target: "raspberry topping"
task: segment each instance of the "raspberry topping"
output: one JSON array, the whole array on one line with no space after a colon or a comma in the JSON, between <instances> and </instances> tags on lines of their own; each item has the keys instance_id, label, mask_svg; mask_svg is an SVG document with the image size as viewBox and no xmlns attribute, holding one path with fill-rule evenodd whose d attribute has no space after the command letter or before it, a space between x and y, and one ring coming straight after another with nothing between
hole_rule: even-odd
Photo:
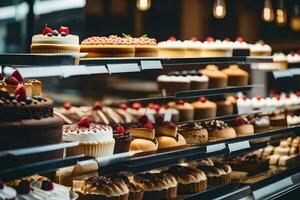
<instances>
[{"instance_id":1,"label":"raspberry topping","mask_svg":"<svg viewBox=\"0 0 300 200\"><path fill-rule=\"evenodd\" d=\"M148 108L151 109L153 109L157 111L160 109L160 105L159 104L151 103L149 105L148 103Z\"/></svg>"},{"instance_id":2,"label":"raspberry topping","mask_svg":"<svg viewBox=\"0 0 300 200\"><path fill-rule=\"evenodd\" d=\"M228 37L223 40L229 42L231 41L230 38L228 38Z\"/></svg>"},{"instance_id":3,"label":"raspberry topping","mask_svg":"<svg viewBox=\"0 0 300 200\"><path fill-rule=\"evenodd\" d=\"M0 72L0 81L4 79L4 77Z\"/></svg>"},{"instance_id":4,"label":"raspberry topping","mask_svg":"<svg viewBox=\"0 0 300 200\"><path fill-rule=\"evenodd\" d=\"M70 102L65 102L63 106L66 110L67 110L71 109L72 105Z\"/></svg>"},{"instance_id":5,"label":"raspberry topping","mask_svg":"<svg viewBox=\"0 0 300 200\"><path fill-rule=\"evenodd\" d=\"M143 124L144 129L145 128L150 129L154 129L155 128L153 124L151 122L147 122L149 123Z\"/></svg>"},{"instance_id":6,"label":"raspberry topping","mask_svg":"<svg viewBox=\"0 0 300 200\"><path fill-rule=\"evenodd\" d=\"M53 30L49 27L46 25L48 24L46 24L43 30L43 35L47 35L49 33L53 34Z\"/></svg>"},{"instance_id":7,"label":"raspberry topping","mask_svg":"<svg viewBox=\"0 0 300 200\"><path fill-rule=\"evenodd\" d=\"M177 103L175 104L180 105L184 105L186 103L182 100L180 100L175 102Z\"/></svg>"},{"instance_id":8,"label":"raspberry topping","mask_svg":"<svg viewBox=\"0 0 300 200\"><path fill-rule=\"evenodd\" d=\"M58 31L61 35L63 32L67 35L69 34L69 28L64 26L60 26Z\"/></svg>"},{"instance_id":9,"label":"raspberry topping","mask_svg":"<svg viewBox=\"0 0 300 200\"><path fill-rule=\"evenodd\" d=\"M245 122L243 118L241 117L237 117L236 119L236 123L237 125L241 125L245 124Z\"/></svg>"},{"instance_id":10,"label":"raspberry topping","mask_svg":"<svg viewBox=\"0 0 300 200\"><path fill-rule=\"evenodd\" d=\"M42 190L49 191L54 189L54 186L52 182L48 180L44 180L42 183L41 188Z\"/></svg>"},{"instance_id":11,"label":"raspberry topping","mask_svg":"<svg viewBox=\"0 0 300 200\"><path fill-rule=\"evenodd\" d=\"M241 37L239 37L235 40L238 42L244 42L244 39Z\"/></svg>"},{"instance_id":12,"label":"raspberry topping","mask_svg":"<svg viewBox=\"0 0 300 200\"><path fill-rule=\"evenodd\" d=\"M93 106L93 110L101 110L103 106L102 106L101 102L97 101L96 101Z\"/></svg>"},{"instance_id":13,"label":"raspberry topping","mask_svg":"<svg viewBox=\"0 0 300 200\"><path fill-rule=\"evenodd\" d=\"M10 77L7 79L5 79L5 82L10 85L15 85L15 86L19 84L19 81L14 77Z\"/></svg>"},{"instance_id":14,"label":"raspberry topping","mask_svg":"<svg viewBox=\"0 0 300 200\"><path fill-rule=\"evenodd\" d=\"M21 86L18 86L15 92L16 98L16 100L20 102L22 101L26 101L26 90L24 86L23 85L19 85Z\"/></svg>"},{"instance_id":15,"label":"raspberry topping","mask_svg":"<svg viewBox=\"0 0 300 200\"><path fill-rule=\"evenodd\" d=\"M128 105L124 103L121 103L119 106L120 109L126 110L128 107Z\"/></svg>"},{"instance_id":16,"label":"raspberry topping","mask_svg":"<svg viewBox=\"0 0 300 200\"><path fill-rule=\"evenodd\" d=\"M212 37L207 37L206 40L208 42L214 42L214 38Z\"/></svg>"},{"instance_id":17,"label":"raspberry topping","mask_svg":"<svg viewBox=\"0 0 300 200\"><path fill-rule=\"evenodd\" d=\"M297 97L300 97L300 91L297 91L296 94Z\"/></svg>"},{"instance_id":18,"label":"raspberry topping","mask_svg":"<svg viewBox=\"0 0 300 200\"><path fill-rule=\"evenodd\" d=\"M17 70L16 70L11 74L11 78L12 77L16 78L19 82L23 82L23 79L19 71Z\"/></svg>"},{"instance_id":19,"label":"raspberry topping","mask_svg":"<svg viewBox=\"0 0 300 200\"><path fill-rule=\"evenodd\" d=\"M121 134L121 135L125 133L126 133L126 132L125 128L121 125L119 124L115 129L115 133L117 134Z\"/></svg>"},{"instance_id":20,"label":"raspberry topping","mask_svg":"<svg viewBox=\"0 0 300 200\"><path fill-rule=\"evenodd\" d=\"M133 109L138 110L142 107L140 103L136 102L137 103L133 103L132 106Z\"/></svg>"},{"instance_id":21,"label":"raspberry topping","mask_svg":"<svg viewBox=\"0 0 300 200\"><path fill-rule=\"evenodd\" d=\"M0 189L3 189L4 188L4 184L1 180L0 182Z\"/></svg>"},{"instance_id":22,"label":"raspberry topping","mask_svg":"<svg viewBox=\"0 0 300 200\"><path fill-rule=\"evenodd\" d=\"M18 194L27 194L29 193L31 189L30 186L30 182L26 180L22 180L19 184L16 189Z\"/></svg>"},{"instance_id":23,"label":"raspberry topping","mask_svg":"<svg viewBox=\"0 0 300 200\"><path fill-rule=\"evenodd\" d=\"M191 39L189 40L196 42L198 40L197 37L191 37Z\"/></svg>"},{"instance_id":24,"label":"raspberry topping","mask_svg":"<svg viewBox=\"0 0 300 200\"><path fill-rule=\"evenodd\" d=\"M208 100L204 97L200 97L199 100L200 102L204 103Z\"/></svg>"},{"instance_id":25,"label":"raspberry topping","mask_svg":"<svg viewBox=\"0 0 300 200\"><path fill-rule=\"evenodd\" d=\"M89 127L91 123L91 119L87 117L83 117L78 123L78 126L81 127L89 128Z\"/></svg>"},{"instance_id":26,"label":"raspberry topping","mask_svg":"<svg viewBox=\"0 0 300 200\"><path fill-rule=\"evenodd\" d=\"M258 94L257 93L256 98L257 100L261 100L262 97Z\"/></svg>"},{"instance_id":27,"label":"raspberry topping","mask_svg":"<svg viewBox=\"0 0 300 200\"><path fill-rule=\"evenodd\" d=\"M145 115L143 116L140 118L139 117L139 122L143 125L149 123L149 118Z\"/></svg>"},{"instance_id":28,"label":"raspberry topping","mask_svg":"<svg viewBox=\"0 0 300 200\"><path fill-rule=\"evenodd\" d=\"M168 40L169 41L176 41L177 40L176 37L172 36L170 36Z\"/></svg>"}]
</instances>

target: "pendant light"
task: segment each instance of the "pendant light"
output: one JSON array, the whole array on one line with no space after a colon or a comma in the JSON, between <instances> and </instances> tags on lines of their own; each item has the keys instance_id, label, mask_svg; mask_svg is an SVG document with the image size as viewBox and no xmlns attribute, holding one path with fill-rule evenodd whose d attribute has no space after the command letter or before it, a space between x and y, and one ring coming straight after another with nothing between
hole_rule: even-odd
<instances>
[{"instance_id":1,"label":"pendant light","mask_svg":"<svg viewBox=\"0 0 300 200\"><path fill-rule=\"evenodd\" d=\"M300 9L298 4L297 3L294 7L293 11L293 15L292 16L291 15L290 26L292 29L293 30L297 32L300 32Z\"/></svg>"},{"instance_id":2,"label":"pendant light","mask_svg":"<svg viewBox=\"0 0 300 200\"><path fill-rule=\"evenodd\" d=\"M274 19L274 12L272 4L272 0L265 0L264 5L264 7L262 13L262 19L267 22L272 22Z\"/></svg>"},{"instance_id":3,"label":"pendant light","mask_svg":"<svg viewBox=\"0 0 300 200\"><path fill-rule=\"evenodd\" d=\"M136 3L137 8L141 11L146 11L150 9L151 5L151 0L137 0Z\"/></svg>"},{"instance_id":4,"label":"pendant light","mask_svg":"<svg viewBox=\"0 0 300 200\"><path fill-rule=\"evenodd\" d=\"M226 9L225 0L215 0L214 2L213 9L213 13L214 17L220 19L225 17L226 15Z\"/></svg>"},{"instance_id":5,"label":"pendant light","mask_svg":"<svg viewBox=\"0 0 300 200\"><path fill-rule=\"evenodd\" d=\"M284 27L286 25L287 21L287 16L286 11L284 7L284 2L283 0L279 0L279 6L276 10L276 24L281 27Z\"/></svg>"}]
</instances>

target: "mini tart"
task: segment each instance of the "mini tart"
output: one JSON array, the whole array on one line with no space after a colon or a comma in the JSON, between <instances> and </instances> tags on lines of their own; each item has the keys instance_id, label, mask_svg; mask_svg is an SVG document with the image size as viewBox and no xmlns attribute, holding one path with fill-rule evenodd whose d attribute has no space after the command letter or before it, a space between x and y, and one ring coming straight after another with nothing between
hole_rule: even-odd
<instances>
[{"instance_id":1,"label":"mini tart","mask_svg":"<svg viewBox=\"0 0 300 200\"><path fill-rule=\"evenodd\" d=\"M97 199L101 200L104 199L123 200L127 200L129 196L129 190L127 186L124 181L120 178L113 178L109 176L102 176L98 177L94 176L96 177L91 177L89 178L85 181L75 182L74 185L75 185L74 190L79 193L80 197L79 199L82 200L93 200Z\"/></svg>"},{"instance_id":2,"label":"mini tart","mask_svg":"<svg viewBox=\"0 0 300 200\"><path fill-rule=\"evenodd\" d=\"M192 122L182 125L180 125L179 128L178 132L184 137L188 145L189 144L200 144L207 143L208 141L208 134L207 130L197 123Z\"/></svg>"},{"instance_id":3,"label":"mini tart","mask_svg":"<svg viewBox=\"0 0 300 200\"><path fill-rule=\"evenodd\" d=\"M181 134L176 134L176 136L175 137L165 136L159 136L156 138L158 142L158 150L162 151L166 151L171 150L183 148L186 146L186 142L184 138Z\"/></svg>"},{"instance_id":4,"label":"mini tart","mask_svg":"<svg viewBox=\"0 0 300 200\"><path fill-rule=\"evenodd\" d=\"M247 86L248 84L249 75L248 72L244 71L245 70L240 69L238 65L230 65L229 67L221 71L224 72L228 77L228 86Z\"/></svg>"},{"instance_id":5,"label":"mini tart","mask_svg":"<svg viewBox=\"0 0 300 200\"><path fill-rule=\"evenodd\" d=\"M194 109L194 119L198 120L199 119L206 119L216 117L217 107L217 105L215 103L208 100L204 98L200 98L200 100L192 103L192 105Z\"/></svg>"},{"instance_id":6,"label":"mini tart","mask_svg":"<svg viewBox=\"0 0 300 200\"><path fill-rule=\"evenodd\" d=\"M207 178L205 174L202 170L195 168L192 167L178 166L179 165L171 167L165 172L172 174L176 179L178 183L178 193L179 195L183 194L187 194L196 193L206 190L207 186Z\"/></svg>"},{"instance_id":7,"label":"mini tart","mask_svg":"<svg viewBox=\"0 0 300 200\"><path fill-rule=\"evenodd\" d=\"M136 46L135 47L135 57L158 57L159 53L158 47L153 45L138 45Z\"/></svg>"},{"instance_id":8,"label":"mini tart","mask_svg":"<svg viewBox=\"0 0 300 200\"><path fill-rule=\"evenodd\" d=\"M168 105L169 107L177 109L179 112L179 121L189 121L193 120L194 116L194 109L192 105L190 103L182 101L177 101L179 102L169 102Z\"/></svg>"},{"instance_id":9,"label":"mini tart","mask_svg":"<svg viewBox=\"0 0 300 200\"><path fill-rule=\"evenodd\" d=\"M204 75L206 75L209 79L209 88L223 88L227 87L228 75L223 72L219 70L217 66L213 65L209 65L204 69L200 70L200 72Z\"/></svg>"},{"instance_id":10,"label":"mini tart","mask_svg":"<svg viewBox=\"0 0 300 200\"><path fill-rule=\"evenodd\" d=\"M134 184L140 186L144 191L144 200L163 199L172 199L177 197L177 188L178 184L175 177L168 173L162 172L160 173L152 173L138 174L133 176L133 180L132 180Z\"/></svg>"},{"instance_id":11,"label":"mini tart","mask_svg":"<svg viewBox=\"0 0 300 200\"><path fill-rule=\"evenodd\" d=\"M218 120L210 120L212 121L207 121L202 123L202 124L208 131L208 135L209 141L214 141L227 139L236 137L236 133L234 129L228 126L224 121Z\"/></svg>"}]
</instances>

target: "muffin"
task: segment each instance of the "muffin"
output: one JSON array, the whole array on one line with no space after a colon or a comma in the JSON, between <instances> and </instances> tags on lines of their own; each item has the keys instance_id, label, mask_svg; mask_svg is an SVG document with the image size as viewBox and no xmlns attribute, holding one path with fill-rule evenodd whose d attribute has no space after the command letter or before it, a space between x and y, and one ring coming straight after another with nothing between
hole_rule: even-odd
<instances>
[{"instance_id":1,"label":"muffin","mask_svg":"<svg viewBox=\"0 0 300 200\"><path fill-rule=\"evenodd\" d=\"M191 82L190 79L185 76L182 76L180 72L176 71L168 73L168 75L161 75L157 77L157 80L161 93L167 95L167 96L174 95L178 92L181 91L185 91L190 90L190 86Z\"/></svg>"},{"instance_id":2,"label":"muffin","mask_svg":"<svg viewBox=\"0 0 300 200\"><path fill-rule=\"evenodd\" d=\"M159 52L159 57L168 58L181 58L185 57L186 51L186 50L185 46L184 46L182 41L178 40L174 37L170 37L167 41L163 41L159 42L157 46L158 46Z\"/></svg>"},{"instance_id":3,"label":"muffin","mask_svg":"<svg viewBox=\"0 0 300 200\"><path fill-rule=\"evenodd\" d=\"M199 119L205 119L212 118L216 117L217 108L216 104L208 100L204 97L200 97L198 101L192 103L192 105L194 109L194 119L198 120Z\"/></svg>"},{"instance_id":4,"label":"muffin","mask_svg":"<svg viewBox=\"0 0 300 200\"><path fill-rule=\"evenodd\" d=\"M115 141L113 137L113 129L109 126L99 124L91 123L91 120L87 117L83 117L78 123L71 125L63 125L63 141L68 142L78 141L80 142L79 146L73 147L66 150L67 155L74 155L85 154L85 156L96 157L101 157L113 155Z\"/></svg>"},{"instance_id":5,"label":"muffin","mask_svg":"<svg viewBox=\"0 0 300 200\"><path fill-rule=\"evenodd\" d=\"M206 190L207 186L207 178L205 174L202 170L196 168L176 165L178 166L173 166L169 168L166 172L172 174L176 179L178 183L178 187L177 192L179 195L186 194L197 193Z\"/></svg>"},{"instance_id":6,"label":"muffin","mask_svg":"<svg viewBox=\"0 0 300 200\"><path fill-rule=\"evenodd\" d=\"M234 128L237 135L239 137L250 135L253 135L254 133L254 128L253 126L247 118L243 116L238 116L240 117L237 117L235 121L235 125L232 127Z\"/></svg>"},{"instance_id":7,"label":"muffin","mask_svg":"<svg viewBox=\"0 0 300 200\"><path fill-rule=\"evenodd\" d=\"M248 84L249 75L248 72L244 71L245 70L240 69L238 65L230 65L229 67L221 71L224 72L228 77L228 86L247 86Z\"/></svg>"},{"instance_id":8,"label":"muffin","mask_svg":"<svg viewBox=\"0 0 300 200\"><path fill-rule=\"evenodd\" d=\"M194 114L194 110L193 106L189 103L182 100L178 100L180 101L172 102L168 103L168 105L169 107L177 109L179 112L179 121L181 122L185 121L189 121L193 120Z\"/></svg>"},{"instance_id":9,"label":"muffin","mask_svg":"<svg viewBox=\"0 0 300 200\"><path fill-rule=\"evenodd\" d=\"M124 181L120 178L115 178L108 176L99 176L101 177L94 176L96 177L91 177L89 178L85 181L74 181L74 191L75 191L80 194L79 195L79 200L100 200L104 199L121 200L128 200L129 194L129 190L127 186Z\"/></svg>"},{"instance_id":10,"label":"muffin","mask_svg":"<svg viewBox=\"0 0 300 200\"><path fill-rule=\"evenodd\" d=\"M217 40L219 39L215 40L213 39L215 38L209 37L202 43L201 48L201 57L231 57L232 55L232 48L229 42L225 41Z\"/></svg>"},{"instance_id":11,"label":"muffin","mask_svg":"<svg viewBox=\"0 0 300 200\"><path fill-rule=\"evenodd\" d=\"M187 77L190 81L190 89L193 90L204 90L208 88L209 79L206 75L200 74L202 73L195 71L197 70L194 70L190 71L186 71ZM183 71L182 73L184 76L185 72L184 74L185 71Z\"/></svg>"},{"instance_id":12,"label":"muffin","mask_svg":"<svg viewBox=\"0 0 300 200\"><path fill-rule=\"evenodd\" d=\"M179 130L178 131L185 139L188 145L189 144L200 144L207 143L208 141L208 134L207 130L200 125L200 123L191 122L191 123L184 124L179 126Z\"/></svg>"},{"instance_id":13,"label":"muffin","mask_svg":"<svg viewBox=\"0 0 300 200\"><path fill-rule=\"evenodd\" d=\"M201 56L201 50L202 42L197 40L197 38L196 37L192 37L190 38L192 39L183 41L183 46L184 46L186 51L185 52L185 57L192 58L202 57Z\"/></svg>"},{"instance_id":14,"label":"muffin","mask_svg":"<svg viewBox=\"0 0 300 200\"><path fill-rule=\"evenodd\" d=\"M140 186L144 191L144 200L151 200L156 199L154 200L172 199L177 197L177 190L178 184L174 176L170 174L165 172L160 172L162 173L153 173L137 174L133 176L133 180L132 180L134 184Z\"/></svg>"},{"instance_id":15,"label":"muffin","mask_svg":"<svg viewBox=\"0 0 300 200\"><path fill-rule=\"evenodd\" d=\"M130 144L132 140L132 138L131 136L126 130L123 126L119 125L117 125L113 133L113 137L115 140L114 154L125 152L128 152L129 150Z\"/></svg>"},{"instance_id":16,"label":"muffin","mask_svg":"<svg viewBox=\"0 0 300 200\"><path fill-rule=\"evenodd\" d=\"M140 186L136 185L129 181L129 180L126 176L123 175L119 177L124 181L127 186L129 190L129 196L128 200L143 200L144 192L142 188Z\"/></svg>"},{"instance_id":17,"label":"muffin","mask_svg":"<svg viewBox=\"0 0 300 200\"><path fill-rule=\"evenodd\" d=\"M16 192L12 187L6 186L1 180L0 182L0 199L3 200L15 200L16 198L17 193Z\"/></svg>"},{"instance_id":18,"label":"muffin","mask_svg":"<svg viewBox=\"0 0 300 200\"><path fill-rule=\"evenodd\" d=\"M213 102L217 105L217 114L215 115L220 116L225 116L232 115L233 113L234 107L231 101L227 99L220 99L216 101Z\"/></svg>"},{"instance_id":19,"label":"muffin","mask_svg":"<svg viewBox=\"0 0 300 200\"><path fill-rule=\"evenodd\" d=\"M219 120L213 120L209 121L206 121L202 123L203 127L207 129L208 131L208 140L211 141L223 140L225 139L234 138L236 137L236 133L234 129L228 126L228 124L223 121Z\"/></svg>"},{"instance_id":20,"label":"muffin","mask_svg":"<svg viewBox=\"0 0 300 200\"><path fill-rule=\"evenodd\" d=\"M208 66L204 69L200 70L200 72L204 75L206 75L209 79L209 88L226 88L227 86L228 78L227 74L226 74L218 69L218 67L214 65L206 65Z\"/></svg>"}]
</instances>

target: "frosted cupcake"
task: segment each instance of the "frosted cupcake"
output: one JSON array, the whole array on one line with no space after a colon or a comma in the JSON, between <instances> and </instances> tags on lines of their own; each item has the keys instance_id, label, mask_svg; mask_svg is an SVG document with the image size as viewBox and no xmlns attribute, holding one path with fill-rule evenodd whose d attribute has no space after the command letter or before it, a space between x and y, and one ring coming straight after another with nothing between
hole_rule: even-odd
<instances>
[{"instance_id":1,"label":"frosted cupcake","mask_svg":"<svg viewBox=\"0 0 300 200\"><path fill-rule=\"evenodd\" d=\"M1 180L0 182L0 199L3 200L14 200L16 197L16 191L12 188L8 186L6 186Z\"/></svg>"},{"instance_id":2,"label":"frosted cupcake","mask_svg":"<svg viewBox=\"0 0 300 200\"><path fill-rule=\"evenodd\" d=\"M272 48L268 45L263 42L264 41L260 41L255 44L251 44L250 47L250 56L271 56Z\"/></svg>"},{"instance_id":3,"label":"frosted cupcake","mask_svg":"<svg viewBox=\"0 0 300 200\"><path fill-rule=\"evenodd\" d=\"M197 38L195 37L193 37L189 40L187 40L183 41L183 46L185 47L186 51L185 56L188 57L200 57L201 55L201 50L202 42L197 40Z\"/></svg>"},{"instance_id":4,"label":"frosted cupcake","mask_svg":"<svg viewBox=\"0 0 300 200\"><path fill-rule=\"evenodd\" d=\"M252 112L253 110L253 108L251 100L245 96L241 97L243 98L238 98L237 102L237 106L238 114L248 114Z\"/></svg>"},{"instance_id":5,"label":"frosted cupcake","mask_svg":"<svg viewBox=\"0 0 300 200\"><path fill-rule=\"evenodd\" d=\"M182 41L178 40L174 37L170 37L167 41L163 41L158 43L159 53L159 57L172 58L180 58L185 57L186 50L185 46L184 46Z\"/></svg>"},{"instance_id":6,"label":"frosted cupcake","mask_svg":"<svg viewBox=\"0 0 300 200\"><path fill-rule=\"evenodd\" d=\"M113 154L115 141L113 137L113 131L111 127L104 125L92 123L90 119L84 116L78 123L71 125L65 125L63 128L63 141L69 142L76 141L80 142L79 146L67 149L67 155L74 155L85 154L85 156L96 157L100 157L109 156Z\"/></svg>"},{"instance_id":7,"label":"frosted cupcake","mask_svg":"<svg viewBox=\"0 0 300 200\"><path fill-rule=\"evenodd\" d=\"M201 53L201 57L228 57L232 56L232 48L229 42L225 41L217 40L215 41L212 37L208 37L202 44L201 50L202 49Z\"/></svg>"},{"instance_id":8,"label":"frosted cupcake","mask_svg":"<svg viewBox=\"0 0 300 200\"><path fill-rule=\"evenodd\" d=\"M287 67L288 62L287 64L287 58L285 54L283 53L274 53L272 57L273 57L273 62L277 64L278 64L280 70L281 69L286 69Z\"/></svg>"}]
</instances>

